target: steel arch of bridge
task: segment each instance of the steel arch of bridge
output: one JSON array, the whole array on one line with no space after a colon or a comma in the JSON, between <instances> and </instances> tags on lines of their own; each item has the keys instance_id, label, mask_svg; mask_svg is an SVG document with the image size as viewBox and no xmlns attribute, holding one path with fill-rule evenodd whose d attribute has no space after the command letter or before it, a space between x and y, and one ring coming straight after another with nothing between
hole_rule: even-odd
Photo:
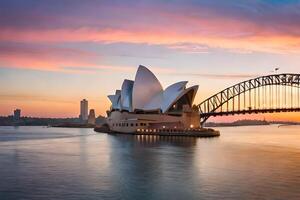
<instances>
[{"instance_id":1,"label":"steel arch of bridge","mask_svg":"<svg viewBox=\"0 0 300 200\"><path fill-rule=\"evenodd\" d=\"M217 116L241 114L263 113L284 112L295 112L300 111L300 94L299 90L300 86L300 74L292 74L277 74L265 76L262 76L244 81L227 88L208 98L198 105L197 106L200 113L201 125L211 116Z\"/></svg>"}]
</instances>

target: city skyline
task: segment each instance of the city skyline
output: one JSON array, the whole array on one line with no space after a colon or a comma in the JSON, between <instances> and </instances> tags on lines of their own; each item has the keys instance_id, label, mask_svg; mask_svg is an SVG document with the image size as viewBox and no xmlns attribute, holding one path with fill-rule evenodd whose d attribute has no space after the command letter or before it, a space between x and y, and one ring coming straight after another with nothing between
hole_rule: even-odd
<instances>
[{"instance_id":1,"label":"city skyline","mask_svg":"<svg viewBox=\"0 0 300 200\"><path fill-rule=\"evenodd\" d=\"M85 98L89 100L89 105L103 116L110 105L107 95L113 93L115 88L119 87L124 79L128 77L134 79L134 73L140 64L147 66L158 76L164 88L173 82L188 80L191 85L199 85L199 90L195 100L196 104L225 88L241 81L262 75L273 74L273 70L279 66L279 72L299 73L300 67L298 61L300 50L299 23L300 17L298 11L300 7L298 1L272 1L219 2L203 1L198 2L190 1L169 3L157 1L148 1L80 2L74 1L68 5L58 1L39 2L33 1L1 1L0 6L0 115L8 115L16 108L20 108L24 115L44 117L71 117L78 116L78 102ZM247 118L300 120L299 113L284 113L282 114L254 115ZM245 117L234 116L225 118L231 120Z\"/></svg>"}]
</instances>

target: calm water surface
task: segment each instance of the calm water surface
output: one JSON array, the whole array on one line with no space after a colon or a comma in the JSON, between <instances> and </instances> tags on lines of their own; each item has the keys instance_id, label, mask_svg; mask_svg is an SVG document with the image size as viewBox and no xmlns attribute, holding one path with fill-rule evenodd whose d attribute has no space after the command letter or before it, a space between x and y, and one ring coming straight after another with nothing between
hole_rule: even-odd
<instances>
[{"instance_id":1,"label":"calm water surface","mask_svg":"<svg viewBox=\"0 0 300 200\"><path fill-rule=\"evenodd\" d=\"M113 135L96 133L91 129L48 128L42 127L0 127L0 199L62 199L66 200L83 199L225 199L300 199L300 126L290 126L280 127L270 126L219 128L222 137L209 139L178 138Z\"/></svg>"}]
</instances>

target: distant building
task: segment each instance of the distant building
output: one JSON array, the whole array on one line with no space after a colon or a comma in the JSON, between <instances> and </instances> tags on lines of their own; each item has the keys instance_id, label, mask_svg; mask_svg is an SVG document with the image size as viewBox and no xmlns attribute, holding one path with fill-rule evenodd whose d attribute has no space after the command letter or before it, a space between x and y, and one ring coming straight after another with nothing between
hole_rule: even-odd
<instances>
[{"instance_id":1,"label":"distant building","mask_svg":"<svg viewBox=\"0 0 300 200\"><path fill-rule=\"evenodd\" d=\"M13 119L16 120L20 120L21 114L21 110L19 109L15 109L14 112Z\"/></svg>"},{"instance_id":2,"label":"distant building","mask_svg":"<svg viewBox=\"0 0 300 200\"><path fill-rule=\"evenodd\" d=\"M80 103L80 116L79 116L82 121L84 121L88 120L88 101L85 99L83 99Z\"/></svg>"},{"instance_id":3,"label":"distant building","mask_svg":"<svg viewBox=\"0 0 300 200\"><path fill-rule=\"evenodd\" d=\"M88 124L95 124L96 119L95 118L95 110L94 109L90 109L90 111L88 117Z\"/></svg>"}]
</instances>

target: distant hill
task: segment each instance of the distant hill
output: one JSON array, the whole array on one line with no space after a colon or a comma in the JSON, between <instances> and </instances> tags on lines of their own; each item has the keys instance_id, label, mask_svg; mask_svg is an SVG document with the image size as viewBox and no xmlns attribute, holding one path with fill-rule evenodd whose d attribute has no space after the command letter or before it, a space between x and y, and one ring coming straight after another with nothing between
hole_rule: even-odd
<instances>
[{"instance_id":1,"label":"distant hill","mask_svg":"<svg viewBox=\"0 0 300 200\"><path fill-rule=\"evenodd\" d=\"M243 120L238 120L233 122L225 123L217 123L211 122L205 123L205 126L208 127L214 127L231 126L243 126L260 125L268 125L271 123L265 120L253 120L245 119Z\"/></svg>"},{"instance_id":2,"label":"distant hill","mask_svg":"<svg viewBox=\"0 0 300 200\"><path fill-rule=\"evenodd\" d=\"M11 116L3 116L1 117L0 118L0 126L55 126L63 124L67 125L71 127L72 125L80 127L80 126L84 124L84 123L81 122L79 118L47 118L27 117L22 117L18 120L13 120L15 119ZM106 122L105 121L106 118L102 116L98 116L96 119L96 125L101 125Z\"/></svg>"}]
</instances>

